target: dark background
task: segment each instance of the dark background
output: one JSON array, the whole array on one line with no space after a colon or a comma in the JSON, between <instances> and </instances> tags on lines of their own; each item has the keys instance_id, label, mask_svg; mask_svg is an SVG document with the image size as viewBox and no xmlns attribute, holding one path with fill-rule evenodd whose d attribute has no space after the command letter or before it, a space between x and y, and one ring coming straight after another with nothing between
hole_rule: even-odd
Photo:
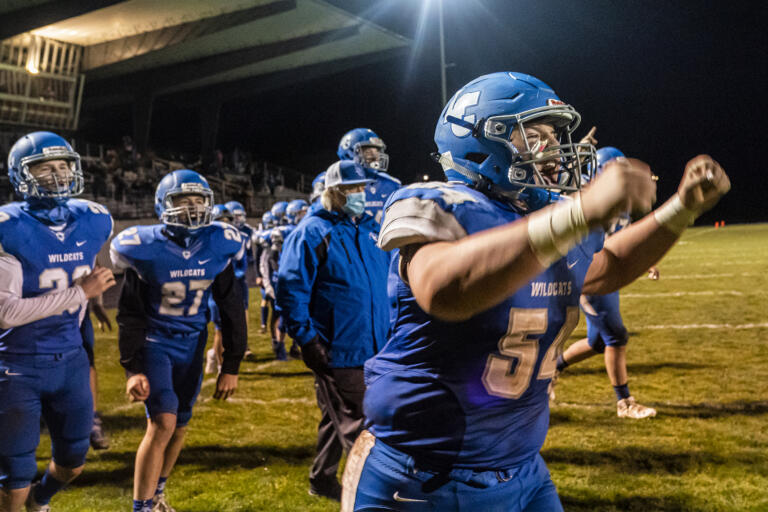
<instances>
[{"instance_id":1,"label":"dark background","mask_svg":"<svg viewBox=\"0 0 768 512\"><path fill-rule=\"evenodd\" d=\"M768 35L768 13L764 3L747 1L610 0L444 0L447 61L456 65L448 70L448 97L474 77L494 71L522 71L542 79L581 113L583 120L576 139L596 124L599 146L610 145L649 163L659 177L659 198L663 200L674 192L687 159L706 152L721 163L732 179L732 191L700 223L724 219L729 223L768 221L768 179L763 168L764 130ZM435 148L431 137L441 109L437 4L419 0L326 0L414 40L414 48L408 57L385 61L257 96L228 102L221 111L218 144L225 152L237 147L252 151L258 157L314 175L334 161L337 143L345 131L360 126L372 128L387 142L391 173L406 183L419 180L424 173L441 180L443 172L427 157ZM199 151L200 139L197 107L172 96L160 98L154 107L150 146L189 152ZM103 123L84 128L86 132L110 142L131 131L130 106L103 111Z\"/></svg>"}]
</instances>

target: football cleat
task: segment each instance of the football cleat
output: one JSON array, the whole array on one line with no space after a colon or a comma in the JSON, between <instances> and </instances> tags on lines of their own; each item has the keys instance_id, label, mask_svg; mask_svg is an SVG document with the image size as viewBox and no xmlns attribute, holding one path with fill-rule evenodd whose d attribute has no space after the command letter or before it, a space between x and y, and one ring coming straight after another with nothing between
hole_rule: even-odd
<instances>
[{"instance_id":1,"label":"football cleat","mask_svg":"<svg viewBox=\"0 0 768 512\"><path fill-rule=\"evenodd\" d=\"M153 505L152 512L176 512L174 508L167 503L165 493L161 493L153 496Z\"/></svg>"},{"instance_id":2,"label":"football cleat","mask_svg":"<svg viewBox=\"0 0 768 512\"><path fill-rule=\"evenodd\" d=\"M94 414L93 423L89 438L91 447L95 450L104 450L108 449L110 445L103 428L103 424L102 420L98 414Z\"/></svg>"},{"instance_id":3,"label":"football cleat","mask_svg":"<svg viewBox=\"0 0 768 512\"><path fill-rule=\"evenodd\" d=\"M289 353L290 357L294 358L295 359L300 359L302 358L300 348L299 350L298 344L294 341L290 348Z\"/></svg>"},{"instance_id":4,"label":"football cleat","mask_svg":"<svg viewBox=\"0 0 768 512\"><path fill-rule=\"evenodd\" d=\"M27 512L50 512L51 508L49 504L41 505L37 504L34 498L34 490L38 484L33 484L30 489L27 499L25 503L25 507Z\"/></svg>"},{"instance_id":5,"label":"football cleat","mask_svg":"<svg viewBox=\"0 0 768 512\"><path fill-rule=\"evenodd\" d=\"M322 486L318 486L311 484L309 491L309 495L314 496L320 496L328 498L337 501L341 501L342 487L337 481L333 481L328 485Z\"/></svg>"},{"instance_id":6,"label":"football cleat","mask_svg":"<svg viewBox=\"0 0 768 512\"><path fill-rule=\"evenodd\" d=\"M617 416L621 418L642 419L644 418L655 417L657 412L654 408L649 407L636 403L636 402L633 396L617 401Z\"/></svg>"}]
</instances>

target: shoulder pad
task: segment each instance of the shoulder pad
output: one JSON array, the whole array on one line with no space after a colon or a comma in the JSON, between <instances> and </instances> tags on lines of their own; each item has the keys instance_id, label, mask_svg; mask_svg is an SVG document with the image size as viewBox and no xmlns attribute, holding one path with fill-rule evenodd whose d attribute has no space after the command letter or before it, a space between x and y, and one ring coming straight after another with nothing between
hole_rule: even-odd
<instances>
[{"instance_id":1,"label":"shoulder pad","mask_svg":"<svg viewBox=\"0 0 768 512\"><path fill-rule=\"evenodd\" d=\"M215 249L223 252L221 254L227 254L239 259L240 255L244 249L244 239L242 233L235 227L225 223L214 221L209 227L205 228L210 234L210 241Z\"/></svg>"},{"instance_id":2,"label":"shoulder pad","mask_svg":"<svg viewBox=\"0 0 768 512\"><path fill-rule=\"evenodd\" d=\"M386 251L416 243L459 240L467 235L467 230L456 217L459 210L473 208L485 209L489 201L485 196L463 185L441 182L417 183L395 191L389 198L385 207L385 212L379 237L379 246Z\"/></svg>"}]
</instances>

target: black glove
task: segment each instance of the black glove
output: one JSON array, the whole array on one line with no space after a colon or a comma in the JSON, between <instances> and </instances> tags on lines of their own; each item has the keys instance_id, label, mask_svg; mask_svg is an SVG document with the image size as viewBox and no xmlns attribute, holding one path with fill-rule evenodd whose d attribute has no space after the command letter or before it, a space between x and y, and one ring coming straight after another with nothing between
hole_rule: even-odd
<instances>
[{"instance_id":1,"label":"black glove","mask_svg":"<svg viewBox=\"0 0 768 512\"><path fill-rule=\"evenodd\" d=\"M306 366L314 372L320 374L326 374L330 371L328 356L326 347L316 338L300 347L302 358Z\"/></svg>"}]
</instances>

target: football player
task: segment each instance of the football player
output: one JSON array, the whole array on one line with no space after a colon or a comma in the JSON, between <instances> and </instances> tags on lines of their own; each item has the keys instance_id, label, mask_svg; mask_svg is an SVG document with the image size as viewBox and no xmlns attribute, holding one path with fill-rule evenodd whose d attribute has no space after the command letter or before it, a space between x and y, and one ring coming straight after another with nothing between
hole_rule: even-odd
<instances>
[{"instance_id":1,"label":"football player","mask_svg":"<svg viewBox=\"0 0 768 512\"><path fill-rule=\"evenodd\" d=\"M202 381L203 354L207 339L208 296L213 295L221 317L224 350L214 398L226 400L236 389L238 369L246 347L245 314L240 286L235 276L233 261L240 259L244 251L240 231L226 224L211 221L212 191L204 178L192 170L177 170L166 175L156 187L155 210L163 224L131 227L122 232L112 241L110 255L115 267L126 271L117 314L121 362L127 373L126 392L133 401L144 401L148 418L147 431L137 451L134 478L133 511L170 510L165 497L165 483L182 448L185 433Z\"/></svg>"},{"instance_id":2,"label":"football player","mask_svg":"<svg viewBox=\"0 0 768 512\"><path fill-rule=\"evenodd\" d=\"M86 352L89 362L89 379L91 392L93 397L94 409L93 425L90 435L90 444L93 449L98 450L104 450L109 448L109 442L103 426L103 421L98 410L98 375L95 366L95 356L94 352L95 338L93 324L90 317L91 312L97 317L101 331L104 332L106 327L111 333L112 329L112 324L104 308L101 294L99 296L89 300L83 320L80 329L83 340L83 346Z\"/></svg>"},{"instance_id":3,"label":"football player","mask_svg":"<svg viewBox=\"0 0 768 512\"><path fill-rule=\"evenodd\" d=\"M288 223L288 219L284 216L288 205L287 201L279 201L274 203L270 211L274 217L276 226L286 225Z\"/></svg>"},{"instance_id":4,"label":"football player","mask_svg":"<svg viewBox=\"0 0 768 512\"><path fill-rule=\"evenodd\" d=\"M367 176L372 180L366 187L366 213L373 216L377 223L381 221L383 207L388 197L396 190L402 186L401 182L387 173L389 164L389 157L385 152L386 146L381 138L374 132L367 128L356 128L346 133L341 139L337 151L338 157L342 160L352 160L364 167Z\"/></svg>"},{"instance_id":5,"label":"football player","mask_svg":"<svg viewBox=\"0 0 768 512\"><path fill-rule=\"evenodd\" d=\"M0 511L17 512L25 505L28 511L47 511L52 496L83 471L93 419L93 401L89 385L89 365L80 330L87 301L115 284L110 269L93 266L98 252L111 234L113 223L109 212L100 204L72 198L83 192L84 179L79 156L65 139L51 132L32 132L19 139L9 151L8 172L14 191L23 200L0 207ZM30 484L37 471L35 452L39 442L41 417L45 420L51 439L53 457L40 481L30 493Z\"/></svg>"},{"instance_id":6,"label":"football player","mask_svg":"<svg viewBox=\"0 0 768 512\"><path fill-rule=\"evenodd\" d=\"M264 248L261 255L260 266L260 273L262 277L265 292L264 296L272 309L272 315L269 322L269 329L272 340L272 347L277 361L287 361L287 356L284 341L284 334L280 312L276 306L275 301L280 254L282 250L284 238L284 225L271 229L264 239Z\"/></svg>"},{"instance_id":7,"label":"football player","mask_svg":"<svg viewBox=\"0 0 768 512\"><path fill-rule=\"evenodd\" d=\"M269 210L262 215L261 222L259 229L254 235L252 243L253 245L253 256L255 264L254 266L256 273L256 283L260 290L260 308L261 320L260 333L265 334L269 317L269 305L265 297L265 290L263 284L263 278L260 273L260 266L261 256L265 245L264 238L267 232L276 226L276 220Z\"/></svg>"},{"instance_id":8,"label":"football player","mask_svg":"<svg viewBox=\"0 0 768 512\"><path fill-rule=\"evenodd\" d=\"M622 319L619 306L619 290L605 295L581 295L580 305L586 316L587 324L587 338L582 339L573 344L558 358L557 366L558 376L567 367L600 353L604 353L606 371L617 398L617 415L621 418L643 419L656 416L656 409L637 403L629 391L626 358L626 348L629 336ZM624 157L624 153L613 147L603 147L596 152L597 162L597 173L600 174L606 163L616 158ZM630 220L629 215L622 215L613 223L606 236L611 236L629 224ZM554 391L550 391L550 399L554 399Z\"/></svg>"},{"instance_id":9,"label":"football player","mask_svg":"<svg viewBox=\"0 0 768 512\"><path fill-rule=\"evenodd\" d=\"M296 225L305 217L307 213L309 208L309 204L305 200L301 199L297 199L290 202L289 203L286 209L286 215L288 219L290 225Z\"/></svg>"},{"instance_id":10,"label":"football player","mask_svg":"<svg viewBox=\"0 0 768 512\"><path fill-rule=\"evenodd\" d=\"M384 250L398 250L390 265L389 290L392 320L388 344L366 363L365 415L370 429L359 437L345 469L342 510L379 510L554 511L563 510L545 464L539 453L547 432L549 417L548 387L563 343L578 323L579 294L605 294L626 285L656 262L700 213L712 207L731 185L722 168L708 156L697 156L687 164L676 195L655 211L603 242L603 230L624 212L648 212L655 199L655 184L646 164L626 157L607 163L605 171L581 192L582 172L589 176L594 168L594 147L570 141L581 117L543 82L526 74L504 72L481 76L460 89L444 108L436 127L437 157L449 182L417 184L396 191L388 200L378 242Z\"/></svg>"}]
</instances>

